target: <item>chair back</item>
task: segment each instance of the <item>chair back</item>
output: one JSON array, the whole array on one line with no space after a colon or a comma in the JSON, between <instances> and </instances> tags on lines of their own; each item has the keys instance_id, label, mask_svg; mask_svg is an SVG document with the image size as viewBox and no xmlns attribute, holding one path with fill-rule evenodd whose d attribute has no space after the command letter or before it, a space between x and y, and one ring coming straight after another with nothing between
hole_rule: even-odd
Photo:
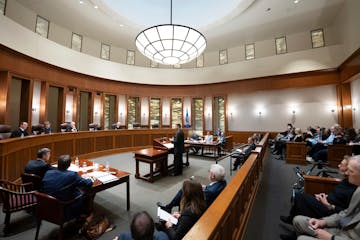
<instances>
[{"instance_id":1,"label":"chair back","mask_svg":"<svg viewBox=\"0 0 360 240\"><path fill-rule=\"evenodd\" d=\"M39 190L41 186L41 182L42 180L40 176L33 174L26 173L22 173L21 176L23 184L24 183L32 183L33 185L33 189L35 190Z\"/></svg>"},{"instance_id":2,"label":"chair back","mask_svg":"<svg viewBox=\"0 0 360 240\"><path fill-rule=\"evenodd\" d=\"M44 127L44 125L42 124L36 124L38 125L33 125L31 129L33 134L35 135L40 134L42 130Z\"/></svg>"},{"instance_id":3,"label":"chair back","mask_svg":"<svg viewBox=\"0 0 360 240\"><path fill-rule=\"evenodd\" d=\"M25 209L36 205L36 199L33 194L34 194L34 191L32 191L32 183L22 184L18 184L12 183L6 180L0 180L0 197L3 204L3 212L8 213L17 211Z\"/></svg>"},{"instance_id":4,"label":"chair back","mask_svg":"<svg viewBox=\"0 0 360 240\"><path fill-rule=\"evenodd\" d=\"M0 140L9 138L11 134L11 126L9 125L0 124Z\"/></svg>"},{"instance_id":5,"label":"chair back","mask_svg":"<svg viewBox=\"0 0 360 240\"><path fill-rule=\"evenodd\" d=\"M60 225L64 223L65 221L65 217L64 208L65 204L59 200L47 194L39 192L36 192L35 195L37 199L38 204L37 207L37 218L43 220L45 220L52 223Z\"/></svg>"}]
</instances>

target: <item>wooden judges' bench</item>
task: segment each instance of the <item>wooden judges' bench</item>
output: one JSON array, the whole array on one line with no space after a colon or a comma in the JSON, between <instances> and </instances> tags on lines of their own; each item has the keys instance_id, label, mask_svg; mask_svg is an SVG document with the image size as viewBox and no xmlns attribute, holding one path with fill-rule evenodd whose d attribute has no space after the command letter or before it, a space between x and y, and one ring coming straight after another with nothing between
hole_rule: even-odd
<instances>
[{"instance_id":1,"label":"wooden judges' bench","mask_svg":"<svg viewBox=\"0 0 360 240\"><path fill-rule=\"evenodd\" d=\"M154 138L169 137L174 135L176 129L136 129L132 130L114 130L92 131L82 131L75 133L56 133L45 135L35 135L23 138L17 138L0 140L0 179L7 179L11 181L18 179L23 172L25 164L31 159L35 159L37 152L40 148L47 147L51 149L51 161L55 162L60 155L67 154L71 156L79 156L83 158L89 158L101 156L108 154L133 151L142 148L151 147Z\"/></svg>"}]
</instances>

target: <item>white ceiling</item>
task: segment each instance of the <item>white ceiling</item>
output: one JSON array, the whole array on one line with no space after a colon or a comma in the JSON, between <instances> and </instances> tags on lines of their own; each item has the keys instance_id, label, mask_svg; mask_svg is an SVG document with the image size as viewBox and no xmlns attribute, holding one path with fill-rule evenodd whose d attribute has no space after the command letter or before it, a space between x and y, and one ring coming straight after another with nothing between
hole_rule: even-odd
<instances>
[{"instance_id":1,"label":"white ceiling","mask_svg":"<svg viewBox=\"0 0 360 240\"><path fill-rule=\"evenodd\" d=\"M332 24L337 14L347 0L300 0L295 4L293 0L173 0L173 24L188 24L199 29L207 39L208 48L204 51L213 51L237 46L244 44L290 34L328 26ZM135 37L139 32L153 24L169 23L170 0L83 0L84 4L80 4L78 0L16 0L21 4L51 21L72 31L91 38L126 49L135 49ZM93 5L99 6L96 10ZM268 7L272 10L267 11Z\"/></svg>"}]
</instances>

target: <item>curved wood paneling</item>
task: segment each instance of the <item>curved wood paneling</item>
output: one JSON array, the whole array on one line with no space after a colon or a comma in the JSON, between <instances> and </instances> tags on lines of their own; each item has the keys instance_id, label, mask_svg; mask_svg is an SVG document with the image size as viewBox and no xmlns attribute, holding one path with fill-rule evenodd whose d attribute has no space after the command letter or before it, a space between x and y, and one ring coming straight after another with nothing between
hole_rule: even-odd
<instances>
[{"instance_id":1,"label":"curved wood paneling","mask_svg":"<svg viewBox=\"0 0 360 240\"><path fill-rule=\"evenodd\" d=\"M152 146L152 141L154 136L173 136L175 133L175 129L142 129L140 130L127 130L91 131L87 131L75 133L57 133L46 135L35 135L23 138L17 138L2 140L0 142L0 179L14 180L20 177L27 162L31 159L35 159L37 151L43 147L49 147L52 151L51 161L55 161L60 155L67 154L74 156L86 155L87 157L96 156L119 152L128 151L141 147Z\"/></svg>"}]
</instances>

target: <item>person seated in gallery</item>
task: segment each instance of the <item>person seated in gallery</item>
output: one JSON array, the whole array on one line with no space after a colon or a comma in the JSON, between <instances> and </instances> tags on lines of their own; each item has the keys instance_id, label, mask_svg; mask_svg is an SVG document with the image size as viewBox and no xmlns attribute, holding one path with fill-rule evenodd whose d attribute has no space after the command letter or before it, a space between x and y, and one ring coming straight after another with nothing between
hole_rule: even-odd
<instances>
[{"instance_id":1,"label":"person seated in gallery","mask_svg":"<svg viewBox=\"0 0 360 240\"><path fill-rule=\"evenodd\" d=\"M219 127L216 132L214 134L215 136L219 136L223 135L223 133Z\"/></svg>"},{"instance_id":2,"label":"person seated in gallery","mask_svg":"<svg viewBox=\"0 0 360 240\"><path fill-rule=\"evenodd\" d=\"M28 124L27 122L21 122L18 129L12 131L10 137L11 138L21 137L25 137L30 135L28 131L27 132Z\"/></svg>"},{"instance_id":3,"label":"person seated in gallery","mask_svg":"<svg viewBox=\"0 0 360 240\"><path fill-rule=\"evenodd\" d=\"M212 143L213 141L213 135L210 134L210 131L207 131L207 133L204 138L204 142L208 144Z\"/></svg>"},{"instance_id":4,"label":"person seated in gallery","mask_svg":"<svg viewBox=\"0 0 360 240\"><path fill-rule=\"evenodd\" d=\"M294 236L288 235L280 235L280 239L286 239L311 240L319 239L328 240L340 240L360 239L360 213L359 209L360 203L360 188L357 187L347 208L339 212L323 218L311 218L310 216L302 215L296 216L293 221L293 226L295 230ZM349 182L357 186L360 186L360 156L351 156L348 165Z\"/></svg>"},{"instance_id":5,"label":"person seated in gallery","mask_svg":"<svg viewBox=\"0 0 360 240\"><path fill-rule=\"evenodd\" d=\"M334 213L337 213L347 208L348 207L352 196L357 187L348 181L348 163L350 158L349 156L345 156L341 163L338 166L339 172L344 178L334 189L334 191L327 195L323 193L312 195L304 193L296 193L293 202L290 212L289 216L280 216L280 220L285 223L292 224L293 218L297 215L303 215L316 218L320 218L328 216Z\"/></svg>"},{"instance_id":6,"label":"person seated in gallery","mask_svg":"<svg viewBox=\"0 0 360 240\"><path fill-rule=\"evenodd\" d=\"M328 144L329 145L332 145L335 138L335 136L339 135L341 131L342 131L340 126L337 123L330 128L330 135L324 140L318 140L312 147L308 153L307 161L313 161L315 156L315 158L319 158L318 157L313 155L319 154L318 152L323 149L327 149Z\"/></svg>"},{"instance_id":7,"label":"person seated in gallery","mask_svg":"<svg viewBox=\"0 0 360 240\"><path fill-rule=\"evenodd\" d=\"M120 235L115 237L113 240L169 240L169 239L166 233L162 231L155 232L155 227L154 222L150 215L145 211L143 211L135 214L131 222L130 229L131 230L120 234Z\"/></svg>"},{"instance_id":8,"label":"person seated in gallery","mask_svg":"<svg viewBox=\"0 0 360 240\"><path fill-rule=\"evenodd\" d=\"M204 198L203 188L201 184L195 180L184 180L182 188L182 196L180 202L180 212L175 212L171 215L175 218L179 220L175 226L171 221L156 223L155 225L158 230L163 230L168 234L169 239L174 240L181 240L197 221L201 216L207 208L207 204Z\"/></svg>"},{"instance_id":9,"label":"person seated in gallery","mask_svg":"<svg viewBox=\"0 0 360 240\"><path fill-rule=\"evenodd\" d=\"M45 174L48 170L57 169L53 167L52 167L49 162L50 161L51 151L49 148L43 148L38 151L36 160L30 160L26 165L24 169L24 171L25 173L34 174L42 178L43 178Z\"/></svg>"},{"instance_id":10,"label":"person seated in gallery","mask_svg":"<svg viewBox=\"0 0 360 240\"><path fill-rule=\"evenodd\" d=\"M78 132L77 127L76 129L76 124L73 120L69 125L66 126L66 132Z\"/></svg>"},{"instance_id":11,"label":"person seated in gallery","mask_svg":"<svg viewBox=\"0 0 360 240\"><path fill-rule=\"evenodd\" d=\"M116 130L120 130L121 128L121 123L120 122L116 122L114 126L113 124L113 129Z\"/></svg>"},{"instance_id":12,"label":"person seated in gallery","mask_svg":"<svg viewBox=\"0 0 360 240\"><path fill-rule=\"evenodd\" d=\"M202 185L204 193L207 206L210 206L212 203L226 186L225 174L225 170L223 166L219 164L211 164L208 176L210 183L208 186ZM183 194L182 190L179 190L175 196L171 201L169 204L163 205L160 201L156 204L164 210L170 213L173 207L180 206L181 199Z\"/></svg>"},{"instance_id":13,"label":"person seated in gallery","mask_svg":"<svg viewBox=\"0 0 360 240\"><path fill-rule=\"evenodd\" d=\"M78 218L84 214L87 216L91 214L92 210L93 196L85 192L91 187L93 183L91 179L85 179L78 175L78 173L73 171L68 170L71 163L70 155L63 155L59 157L57 169L49 170L46 172L42 180L42 185L41 192L45 193L58 199L62 201L67 201L71 200L83 193L85 194L80 198L69 206L65 211L65 218L67 219Z\"/></svg>"},{"instance_id":14,"label":"person seated in gallery","mask_svg":"<svg viewBox=\"0 0 360 240\"><path fill-rule=\"evenodd\" d=\"M276 155L282 154L283 148L284 150L284 145L286 145L286 142L292 141L292 138L293 140L295 134L293 125L290 123L288 123L287 126L287 130L278 134L275 139L274 146L272 153Z\"/></svg>"},{"instance_id":15,"label":"person seated in gallery","mask_svg":"<svg viewBox=\"0 0 360 240\"><path fill-rule=\"evenodd\" d=\"M253 137L249 137L247 141L247 146L242 149L237 149L235 153L231 156L236 159L233 165L233 171L237 170L238 166L241 164L243 164L250 155L253 149L254 151L256 147L256 146L254 142L254 138Z\"/></svg>"},{"instance_id":16,"label":"person seated in gallery","mask_svg":"<svg viewBox=\"0 0 360 240\"><path fill-rule=\"evenodd\" d=\"M197 141L202 139L201 138L196 132L197 131L192 131L190 135L189 140L193 141ZM198 151L202 148L201 147L197 146L192 146L191 149L195 154L199 152Z\"/></svg>"},{"instance_id":17,"label":"person seated in gallery","mask_svg":"<svg viewBox=\"0 0 360 240\"><path fill-rule=\"evenodd\" d=\"M317 162L321 160L325 162L328 161L328 149L327 147L319 150L313 155L312 160L316 162ZM341 127L336 132L336 134L333 140L333 145L342 144L347 144L347 140L345 139L344 134Z\"/></svg>"},{"instance_id":18,"label":"person seated in gallery","mask_svg":"<svg viewBox=\"0 0 360 240\"><path fill-rule=\"evenodd\" d=\"M41 129L40 134L49 134L53 132L53 130L51 128L51 123L49 121L45 121L44 123L44 127Z\"/></svg>"}]
</instances>

